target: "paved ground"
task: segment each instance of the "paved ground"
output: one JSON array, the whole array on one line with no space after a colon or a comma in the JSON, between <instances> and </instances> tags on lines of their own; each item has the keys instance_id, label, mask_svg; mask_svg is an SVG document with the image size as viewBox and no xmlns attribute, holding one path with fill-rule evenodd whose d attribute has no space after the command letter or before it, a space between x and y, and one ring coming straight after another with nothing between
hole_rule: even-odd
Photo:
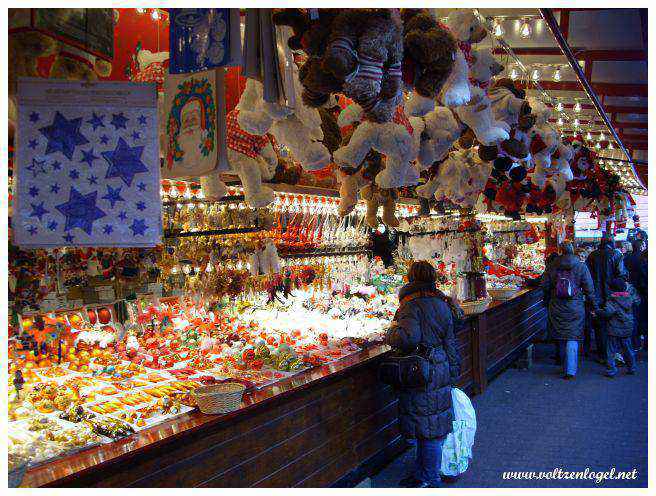
<instances>
[{"instance_id":1,"label":"paved ground","mask_svg":"<svg viewBox=\"0 0 656 496\"><path fill-rule=\"evenodd\" d=\"M641 353L637 376L624 375L624 370L614 379L602 377L603 367L590 360L583 360L576 381L561 380L559 369L549 357L553 348L536 344L533 367L529 370L509 369L494 380L483 394L473 399L478 421L473 461L468 471L446 487L647 487L647 370L646 355ZM503 471L549 471L555 468L571 471L610 471L613 467L618 471L637 470L637 480L608 480L597 484L590 480L503 480ZM414 452L410 449L364 484L373 487L394 487L405 474L405 467L410 465Z\"/></svg>"}]
</instances>

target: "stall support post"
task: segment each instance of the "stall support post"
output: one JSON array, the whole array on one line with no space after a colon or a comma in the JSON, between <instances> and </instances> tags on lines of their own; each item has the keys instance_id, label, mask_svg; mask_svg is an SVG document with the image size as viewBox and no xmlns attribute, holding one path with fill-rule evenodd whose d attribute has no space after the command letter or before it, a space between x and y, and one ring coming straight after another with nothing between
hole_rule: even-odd
<instances>
[{"instance_id":1,"label":"stall support post","mask_svg":"<svg viewBox=\"0 0 656 496\"><path fill-rule=\"evenodd\" d=\"M474 394L481 394L487 387L486 361L487 349L487 322L486 313L484 312L479 314L472 319L471 331L472 335L472 347L473 383Z\"/></svg>"}]
</instances>

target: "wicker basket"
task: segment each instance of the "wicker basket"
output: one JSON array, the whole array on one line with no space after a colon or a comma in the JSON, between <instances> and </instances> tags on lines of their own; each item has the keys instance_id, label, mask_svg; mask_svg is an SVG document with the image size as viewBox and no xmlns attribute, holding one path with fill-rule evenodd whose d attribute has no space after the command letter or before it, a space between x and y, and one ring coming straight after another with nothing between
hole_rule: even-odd
<instances>
[{"instance_id":1,"label":"wicker basket","mask_svg":"<svg viewBox=\"0 0 656 496\"><path fill-rule=\"evenodd\" d=\"M460 303L461 308L462 308L466 315L476 314L485 311L489 305L491 300L487 299L478 300L463 302Z\"/></svg>"},{"instance_id":2,"label":"wicker basket","mask_svg":"<svg viewBox=\"0 0 656 496\"><path fill-rule=\"evenodd\" d=\"M518 292L518 288L494 288L496 289L488 288L487 291L490 297L496 300L506 300L510 299Z\"/></svg>"},{"instance_id":3,"label":"wicker basket","mask_svg":"<svg viewBox=\"0 0 656 496\"><path fill-rule=\"evenodd\" d=\"M243 394L245 387L243 384L236 382L226 382L219 384L199 387L194 390L193 395L201 412L208 414L220 414L234 411L240 408Z\"/></svg>"}]
</instances>

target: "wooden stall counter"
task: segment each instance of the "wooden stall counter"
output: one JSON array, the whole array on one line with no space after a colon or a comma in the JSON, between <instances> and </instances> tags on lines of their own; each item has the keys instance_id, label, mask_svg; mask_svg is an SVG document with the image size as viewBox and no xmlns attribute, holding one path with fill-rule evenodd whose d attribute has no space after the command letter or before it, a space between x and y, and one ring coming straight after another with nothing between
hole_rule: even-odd
<instances>
[{"instance_id":1,"label":"wooden stall counter","mask_svg":"<svg viewBox=\"0 0 656 496\"><path fill-rule=\"evenodd\" d=\"M110 444L103 445L32 468L26 474L22 486L133 487L321 487L350 484L406 449L398 429L397 399L392 389L377 381L378 365L390 348L383 345L376 345L336 362L309 370L246 395L241 409L230 414L213 416L192 412ZM458 385L472 395L483 392L489 379L505 367L544 327L546 317L539 290L524 290L508 301L493 302L485 312L468 317L456 334L462 359L462 371Z\"/></svg>"}]
</instances>

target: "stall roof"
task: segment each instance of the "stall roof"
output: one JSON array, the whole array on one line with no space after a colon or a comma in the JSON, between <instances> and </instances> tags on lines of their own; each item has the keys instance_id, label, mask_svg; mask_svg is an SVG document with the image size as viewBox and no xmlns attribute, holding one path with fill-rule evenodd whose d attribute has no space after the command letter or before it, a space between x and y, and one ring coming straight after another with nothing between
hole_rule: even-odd
<instances>
[{"instance_id":1,"label":"stall roof","mask_svg":"<svg viewBox=\"0 0 656 496\"><path fill-rule=\"evenodd\" d=\"M647 186L648 119L647 108L647 9L566 9L552 9L561 31L610 120L621 141L627 149L642 183ZM481 15L490 20L496 31L528 70L524 75L519 67L498 43L496 36L488 36L480 46L493 48L498 57L505 62L506 70L500 77L515 75L530 95L539 96L533 76L537 76L537 83L562 105L565 116L561 127L556 115L552 121L566 135L581 134L604 161L603 166L621 175L624 184L631 187L636 185L630 165L616 143L609 149L611 134L580 83L538 9L495 8L477 10ZM446 17L452 9L435 9L438 17Z\"/></svg>"}]
</instances>

